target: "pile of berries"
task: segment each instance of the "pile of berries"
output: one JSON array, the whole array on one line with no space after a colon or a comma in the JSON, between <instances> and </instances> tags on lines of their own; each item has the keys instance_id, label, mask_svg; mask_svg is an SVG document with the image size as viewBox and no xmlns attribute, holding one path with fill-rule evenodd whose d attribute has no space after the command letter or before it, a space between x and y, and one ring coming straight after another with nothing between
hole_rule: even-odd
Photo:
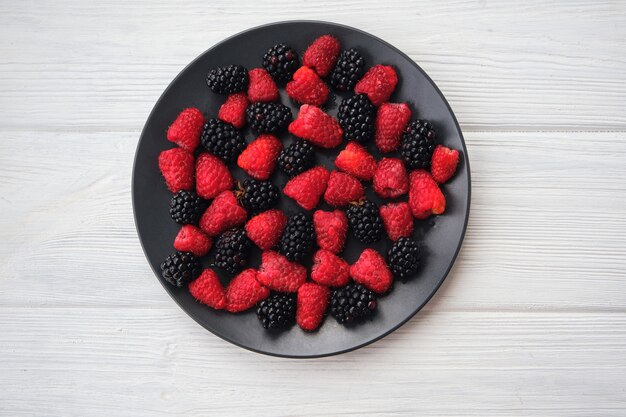
<instances>
[{"instance_id":1,"label":"pile of berries","mask_svg":"<svg viewBox=\"0 0 626 417\"><path fill-rule=\"evenodd\" d=\"M188 287L192 296L209 307L235 313L254 308L262 326L267 329L285 329L296 323L306 331L318 329L328 312L341 324L355 324L373 316L379 299L390 291L395 279L405 280L415 276L420 262L420 247L413 237L414 222L445 212L446 200L440 186L454 176L460 153L437 143L435 126L428 120L413 120L409 104L389 102L399 79L393 66L377 64L367 69L365 60L357 49L342 50L339 40L329 34L317 38L302 54L283 43L271 47L258 61L263 66L249 70L238 64L212 69L206 79L212 92L226 96L216 118L208 118L197 108L185 108L168 128L167 139L178 146L160 153L157 163L173 196L169 208L172 219L181 226L173 245L175 250L161 265L163 279L177 287ZM388 237L392 243L386 257L371 247L364 249L356 261L350 265L341 255L350 237L368 246ZM316 163L316 149L337 149L333 171ZM332 92L346 96L338 106L337 119L323 109ZM290 108L280 102L278 85L284 85L288 97L301 105L294 120ZM302 210L289 216L277 207L282 196L292 199ZM366 198L366 186L387 203L381 206ZM271 180L278 169L289 179L279 187ZM251 251L261 250L261 264L255 267L250 266ZM232 170L235 163L248 177L234 180ZM367 148L373 146L386 157L377 160ZM211 252L210 267L203 270L201 260ZM248 128L255 138L249 141L243 131Z\"/></svg>"}]
</instances>

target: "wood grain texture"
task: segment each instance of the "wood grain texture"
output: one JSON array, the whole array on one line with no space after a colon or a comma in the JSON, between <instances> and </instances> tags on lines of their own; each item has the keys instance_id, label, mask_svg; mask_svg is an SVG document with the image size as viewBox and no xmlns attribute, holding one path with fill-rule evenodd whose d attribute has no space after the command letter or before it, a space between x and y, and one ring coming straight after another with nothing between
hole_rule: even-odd
<instances>
[{"instance_id":1,"label":"wood grain texture","mask_svg":"<svg viewBox=\"0 0 626 417\"><path fill-rule=\"evenodd\" d=\"M329 416L626 416L626 130L626 3L617 1L526 2L518 5L502 1L398 2L380 8L380 1L236 2L124 2L114 0L97 3L72 1L0 2L0 231L0 416L202 416L206 415ZM443 89L464 129L472 172L472 211L465 243L452 273L425 309L394 334L364 349L337 357L302 361L266 357L237 348L206 332L183 313L162 289L145 260L134 230L130 193L133 154L141 128L157 97L184 65L215 42L254 25L297 18L332 20L364 29L394 44L415 59Z\"/></svg>"}]
</instances>

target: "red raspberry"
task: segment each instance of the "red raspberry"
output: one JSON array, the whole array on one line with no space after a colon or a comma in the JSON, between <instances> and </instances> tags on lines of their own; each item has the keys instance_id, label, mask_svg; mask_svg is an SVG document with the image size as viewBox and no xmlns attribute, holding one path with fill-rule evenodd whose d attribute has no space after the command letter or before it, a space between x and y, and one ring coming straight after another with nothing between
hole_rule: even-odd
<instances>
[{"instance_id":1,"label":"red raspberry","mask_svg":"<svg viewBox=\"0 0 626 417\"><path fill-rule=\"evenodd\" d=\"M212 239L209 237L198 228L192 225L183 225L176 237L174 243L174 248L179 251L186 252L190 252L197 256L203 256L207 254L212 245Z\"/></svg>"},{"instance_id":2,"label":"red raspberry","mask_svg":"<svg viewBox=\"0 0 626 417\"><path fill-rule=\"evenodd\" d=\"M289 261L286 257L274 251L265 251L262 255L262 261L257 276L258 281L262 284L273 290L281 292L297 292L300 286L306 281L307 275L307 271L305 267L297 263Z\"/></svg>"},{"instance_id":3,"label":"red raspberry","mask_svg":"<svg viewBox=\"0 0 626 417\"><path fill-rule=\"evenodd\" d=\"M440 184L448 181L455 173L459 159L459 152L441 145L437 145L433 153L431 163L431 173L434 180Z\"/></svg>"},{"instance_id":4,"label":"red raspberry","mask_svg":"<svg viewBox=\"0 0 626 417\"><path fill-rule=\"evenodd\" d=\"M210 269L205 269L200 276L189 284L189 291L192 296L204 304L215 309L224 309L226 306L226 300L224 288L222 286L216 273Z\"/></svg>"},{"instance_id":5,"label":"red raspberry","mask_svg":"<svg viewBox=\"0 0 626 417\"><path fill-rule=\"evenodd\" d=\"M340 210L336 210L332 212L317 210L313 216L314 227L318 246L322 249L324 249L336 254L342 251L345 243L348 227L348 222L346 214Z\"/></svg>"},{"instance_id":6,"label":"red raspberry","mask_svg":"<svg viewBox=\"0 0 626 417\"><path fill-rule=\"evenodd\" d=\"M336 38L330 35L323 35L315 40L306 50L303 56L303 65L310 67L321 77L325 77L331 72L335 65L340 51L340 43Z\"/></svg>"},{"instance_id":7,"label":"red raspberry","mask_svg":"<svg viewBox=\"0 0 626 417\"><path fill-rule=\"evenodd\" d=\"M445 197L434 180L426 170L414 170L410 175L409 204L414 217L418 219L424 219L428 217L432 214L442 214L445 210L446 202Z\"/></svg>"},{"instance_id":8,"label":"red raspberry","mask_svg":"<svg viewBox=\"0 0 626 417\"><path fill-rule=\"evenodd\" d=\"M371 180L375 172L377 164L375 158L361 145L355 142L349 142L344 150L339 153L335 160L335 166L342 171L347 173L361 180L366 181Z\"/></svg>"},{"instance_id":9,"label":"red raspberry","mask_svg":"<svg viewBox=\"0 0 626 417\"><path fill-rule=\"evenodd\" d=\"M196 190L198 195L205 199L211 199L215 197L223 191L232 189L233 185L233 180L228 168L221 159L208 153L203 153L198 158L196 162Z\"/></svg>"},{"instance_id":10,"label":"red raspberry","mask_svg":"<svg viewBox=\"0 0 626 417\"><path fill-rule=\"evenodd\" d=\"M404 202L398 203L390 203L380 207L380 213L385 229L390 240L395 241L402 237L410 237L413 232L413 217L408 203Z\"/></svg>"},{"instance_id":11,"label":"red raspberry","mask_svg":"<svg viewBox=\"0 0 626 417\"><path fill-rule=\"evenodd\" d=\"M303 104L300 108L297 118L289 125L288 129L290 133L296 136L309 141L315 145L324 148L333 148L337 146L341 143L343 135L343 131L337 120L317 107L307 104Z\"/></svg>"},{"instance_id":12,"label":"red raspberry","mask_svg":"<svg viewBox=\"0 0 626 417\"><path fill-rule=\"evenodd\" d=\"M408 192L409 188L409 182L407 173L402 160L395 158L383 158L378 164L377 169L373 178L373 187L375 192L382 198L396 198Z\"/></svg>"},{"instance_id":13,"label":"red raspberry","mask_svg":"<svg viewBox=\"0 0 626 417\"><path fill-rule=\"evenodd\" d=\"M341 287L347 285L350 279L350 265L344 260L328 250L320 249L315 254L311 271L311 279L318 283L326 286Z\"/></svg>"},{"instance_id":14,"label":"red raspberry","mask_svg":"<svg viewBox=\"0 0 626 417\"><path fill-rule=\"evenodd\" d=\"M393 282L393 276L388 267L384 259L376 250L368 248L363 251L358 259L350 268L350 274L354 281L377 293L384 293L389 290Z\"/></svg>"},{"instance_id":15,"label":"red raspberry","mask_svg":"<svg viewBox=\"0 0 626 417\"><path fill-rule=\"evenodd\" d=\"M287 216L280 210L276 209L272 209L257 215L249 220L245 227L248 236L261 250L269 250L277 244L280 238L287 221Z\"/></svg>"},{"instance_id":16,"label":"red raspberry","mask_svg":"<svg viewBox=\"0 0 626 417\"><path fill-rule=\"evenodd\" d=\"M322 195L326 189L330 174L326 168L318 166L305 171L288 181L283 190L284 194L293 199L302 207L307 210L311 210L316 207Z\"/></svg>"},{"instance_id":17,"label":"red raspberry","mask_svg":"<svg viewBox=\"0 0 626 417\"><path fill-rule=\"evenodd\" d=\"M299 289L297 296L296 321L301 328L306 331L314 331L319 327L323 320L327 308L330 295L330 290L326 287L311 282L303 284Z\"/></svg>"},{"instance_id":18,"label":"red raspberry","mask_svg":"<svg viewBox=\"0 0 626 417\"><path fill-rule=\"evenodd\" d=\"M251 102L273 102L279 99L279 91L272 77L265 69L260 68L256 68L249 71L249 82L247 94L248 98Z\"/></svg>"},{"instance_id":19,"label":"red raspberry","mask_svg":"<svg viewBox=\"0 0 626 417\"><path fill-rule=\"evenodd\" d=\"M309 67L303 66L296 71L293 75L293 79L286 86L286 93L294 100L303 104L308 104L316 106L320 106L327 101L329 93L329 89L321 78Z\"/></svg>"},{"instance_id":20,"label":"red raspberry","mask_svg":"<svg viewBox=\"0 0 626 417\"><path fill-rule=\"evenodd\" d=\"M248 173L249 175L258 180L268 180L275 168L277 159L283 147L282 142L272 134L263 134L247 146L239 156L237 162L238 166Z\"/></svg>"},{"instance_id":21,"label":"red raspberry","mask_svg":"<svg viewBox=\"0 0 626 417\"><path fill-rule=\"evenodd\" d=\"M375 143L378 149L384 153L391 152L397 150L401 143L403 133L411 118L412 112L406 103L383 103L378 110L375 125Z\"/></svg>"},{"instance_id":22,"label":"red raspberry","mask_svg":"<svg viewBox=\"0 0 626 417\"><path fill-rule=\"evenodd\" d=\"M364 197L364 189L361 183L355 178L345 173L337 171L332 171L328 181L328 185L324 194L324 198L327 203L332 206L339 207L345 206L354 201L358 201Z\"/></svg>"},{"instance_id":23,"label":"red raspberry","mask_svg":"<svg viewBox=\"0 0 626 417\"><path fill-rule=\"evenodd\" d=\"M232 279L226 290L226 310L234 313L243 311L252 307L262 300L269 296L270 290L259 283L257 279L258 272L253 269L246 269Z\"/></svg>"},{"instance_id":24,"label":"red raspberry","mask_svg":"<svg viewBox=\"0 0 626 417\"><path fill-rule=\"evenodd\" d=\"M175 120L169 127L167 133L167 139L172 142L176 143L180 147L190 152L193 152L200 142L200 137L205 121L204 117L199 109L195 108L187 108L180 113Z\"/></svg>"},{"instance_id":25,"label":"red raspberry","mask_svg":"<svg viewBox=\"0 0 626 417\"><path fill-rule=\"evenodd\" d=\"M170 191L175 193L181 190L189 190L193 188L194 178L194 155L181 148L173 148L160 153L158 160L158 164L167 186Z\"/></svg>"},{"instance_id":26,"label":"red raspberry","mask_svg":"<svg viewBox=\"0 0 626 417\"><path fill-rule=\"evenodd\" d=\"M231 191L227 190L219 194L211 203L202 216L199 223L201 229L209 236L215 236L232 227L242 224L246 221L247 211L238 204L235 194Z\"/></svg>"},{"instance_id":27,"label":"red raspberry","mask_svg":"<svg viewBox=\"0 0 626 417\"><path fill-rule=\"evenodd\" d=\"M246 119L246 109L249 103L248 99L244 93L236 93L228 96L225 102L221 106L218 113L218 118L223 121L232 125L239 130L245 125Z\"/></svg>"},{"instance_id":28,"label":"red raspberry","mask_svg":"<svg viewBox=\"0 0 626 417\"><path fill-rule=\"evenodd\" d=\"M396 87L398 80L395 70L392 66L376 65L374 67L370 68L356 85L354 89L356 94L366 94L370 100L374 105L379 106L388 100Z\"/></svg>"}]
</instances>

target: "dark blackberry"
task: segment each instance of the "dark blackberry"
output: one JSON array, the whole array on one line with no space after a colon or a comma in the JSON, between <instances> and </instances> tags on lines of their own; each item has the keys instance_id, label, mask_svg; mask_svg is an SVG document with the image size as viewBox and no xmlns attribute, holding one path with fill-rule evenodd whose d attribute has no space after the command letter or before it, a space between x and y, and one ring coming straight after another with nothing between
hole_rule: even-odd
<instances>
[{"instance_id":1,"label":"dark blackberry","mask_svg":"<svg viewBox=\"0 0 626 417\"><path fill-rule=\"evenodd\" d=\"M251 242L247 236L244 228L234 228L228 230L219 236L215 244L215 258L214 262L215 266L223 269L232 274L235 274L244 268L247 262L249 251L251 246Z\"/></svg>"},{"instance_id":2,"label":"dark blackberry","mask_svg":"<svg viewBox=\"0 0 626 417\"><path fill-rule=\"evenodd\" d=\"M278 158L278 167L290 177L293 177L313 167L315 163L315 152L312 145L306 141L298 139L281 152Z\"/></svg>"},{"instance_id":3,"label":"dark blackberry","mask_svg":"<svg viewBox=\"0 0 626 417\"><path fill-rule=\"evenodd\" d=\"M347 286L333 290L330 302L330 307L331 315L341 324L349 324L366 317L372 314L377 306L376 299L374 293L361 285L351 281Z\"/></svg>"},{"instance_id":4,"label":"dark blackberry","mask_svg":"<svg viewBox=\"0 0 626 417\"><path fill-rule=\"evenodd\" d=\"M262 325L265 329L284 329L291 326L295 323L296 305L296 299L295 294L278 293L274 293L260 302L257 309L257 316Z\"/></svg>"},{"instance_id":5,"label":"dark blackberry","mask_svg":"<svg viewBox=\"0 0 626 417\"><path fill-rule=\"evenodd\" d=\"M365 200L360 202L352 204L350 206L346 211L350 227L353 233L358 240L365 244L371 244L381 239L383 230L383 224L379 212L378 206L372 201Z\"/></svg>"},{"instance_id":6,"label":"dark blackberry","mask_svg":"<svg viewBox=\"0 0 626 417\"><path fill-rule=\"evenodd\" d=\"M204 200L199 197L194 191L181 190L172 196L170 203L170 215L175 222L179 224L196 224L200 218L205 208L206 208Z\"/></svg>"},{"instance_id":7,"label":"dark blackberry","mask_svg":"<svg viewBox=\"0 0 626 417\"><path fill-rule=\"evenodd\" d=\"M330 83L333 88L339 91L345 91L353 89L355 85L364 73L365 60L356 49L352 48L351 49L342 51L333 70L330 75Z\"/></svg>"},{"instance_id":8,"label":"dark blackberry","mask_svg":"<svg viewBox=\"0 0 626 417\"><path fill-rule=\"evenodd\" d=\"M241 205L248 210L256 213L267 210L274 207L278 203L279 191L275 185L268 181L260 181L253 179L248 179L238 184L238 188L235 193Z\"/></svg>"},{"instance_id":9,"label":"dark blackberry","mask_svg":"<svg viewBox=\"0 0 626 417\"><path fill-rule=\"evenodd\" d=\"M338 120L344 132L344 138L347 140L353 140L359 142L365 142L371 140L374 134L374 124L376 113L376 108L371 102L365 94L357 94L342 101L339 107L337 115Z\"/></svg>"},{"instance_id":10,"label":"dark blackberry","mask_svg":"<svg viewBox=\"0 0 626 417\"><path fill-rule=\"evenodd\" d=\"M406 237L400 238L393 244L388 253L388 264L393 274L397 277L402 279L407 278L416 271L419 264L419 259L420 253L418 244L413 239Z\"/></svg>"},{"instance_id":11,"label":"dark blackberry","mask_svg":"<svg viewBox=\"0 0 626 417\"><path fill-rule=\"evenodd\" d=\"M316 239L313 224L310 216L304 213L298 213L289 218L280 240L278 251L291 261L301 262L313 249Z\"/></svg>"},{"instance_id":12,"label":"dark blackberry","mask_svg":"<svg viewBox=\"0 0 626 417\"><path fill-rule=\"evenodd\" d=\"M285 129L292 119L292 114L290 108L280 103L270 103L258 102L247 107L246 112L246 116L247 122L252 129L258 133L276 133Z\"/></svg>"},{"instance_id":13,"label":"dark blackberry","mask_svg":"<svg viewBox=\"0 0 626 417\"><path fill-rule=\"evenodd\" d=\"M201 137L202 145L211 153L227 162L233 161L243 150L246 146L246 142L242 133L231 125L220 120L216 119L209 119L205 125Z\"/></svg>"},{"instance_id":14,"label":"dark blackberry","mask_svg":"<svg viewBox=\"0 0 626 417\"><path fill-rule=\"evenodd\" d=\"M299 68L299 58L295 50L288 46L281 43L270 48L263 58L263 66L276 81L289 81L294 72Z\"/></svg>"},{"instance_id":15,"label":"dark blackberry","mask_svg":"<svg viewBox=\"0 0 626 417\"><path fill-rule=\"evenodd\" d=\"M211 90L219 94L230 94L240 92L246 90L248 83L248 72L246 68L240 65L227 65L229 66L218 67L211 70L207 76L207 83Z\"/></svg>"},{"instance_id":16,"label":"dark blackberry","mask_svg":"<svg viewBox=\"0 0 626 417\"><path fill-rule=\"evenodd\" d=\"M177 287L182 287L198 277L201 271L201 265L199 260L192 254L188 252L179 252L177 251L168 256L161 264L162 277L169 283Z\"/></svg>"},{"instance_id":17,"label":"dark blackberry","mask_svg":"<svg viewBox=\"0 0 626 417\"><path fill-rule=\"evenodd\" d=\"M402 138L401 150L401 154L408 167L414 169L429 169L432 155L436 145L435 141L436 137L436 133L433 128L433 126L430 122L423 120L417 120L412 122L408 125Z\"/></svg>"}]
</instances>

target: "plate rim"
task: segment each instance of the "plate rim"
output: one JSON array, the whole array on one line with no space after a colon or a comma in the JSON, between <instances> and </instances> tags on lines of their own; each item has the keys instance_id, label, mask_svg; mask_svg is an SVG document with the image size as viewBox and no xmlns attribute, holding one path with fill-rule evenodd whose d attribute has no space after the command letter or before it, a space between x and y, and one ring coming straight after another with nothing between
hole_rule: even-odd
<instances>
[{"instance_id":1,"label":"plate rim","mask_svg":"<svg viewBox=\"0 0 626 417\"><path fill-rule=\"evenodd\" d=\"M156 101L145 121L138 140L134 155L131 178L131 197L135 230L146 260L158 281L178 307L203 328L221 339L236 346L252 352L269 356L290 359L313 359L334 356L354 351L376 342L396 331L410 320L426 305L439 290L456 262L464 241L468 225L471 208L471 172L466 142L456 116L446 98L437 85L431 78L413 59L393 45L375 35L360 29L345 24L328 21L295 19L297 20L285 20L267 23L245 29L223 39L202 52L180 70L176 76L172 79ZM348 348L317 354L311 354L297 355L266 351L242 344L212 330L203 324L201 320L194 314L188 311L173 295L159 277L159 273L149 260L143 240L139 231L135 199L135 176L139 150L144 138L149 121L170 89L182 75L200 59L218 46L232 39L247 33L268 27L286 24L298 24L300 23L310 23L335 26L354 31L377 40L398 54L405 59L428 80L442 100L451 115L460 138L463 150L463 159L467 172L467 208L460 238L451 261L442 278L430 295L402 320L376 337Z\"/></svg>"}]
</instances>

